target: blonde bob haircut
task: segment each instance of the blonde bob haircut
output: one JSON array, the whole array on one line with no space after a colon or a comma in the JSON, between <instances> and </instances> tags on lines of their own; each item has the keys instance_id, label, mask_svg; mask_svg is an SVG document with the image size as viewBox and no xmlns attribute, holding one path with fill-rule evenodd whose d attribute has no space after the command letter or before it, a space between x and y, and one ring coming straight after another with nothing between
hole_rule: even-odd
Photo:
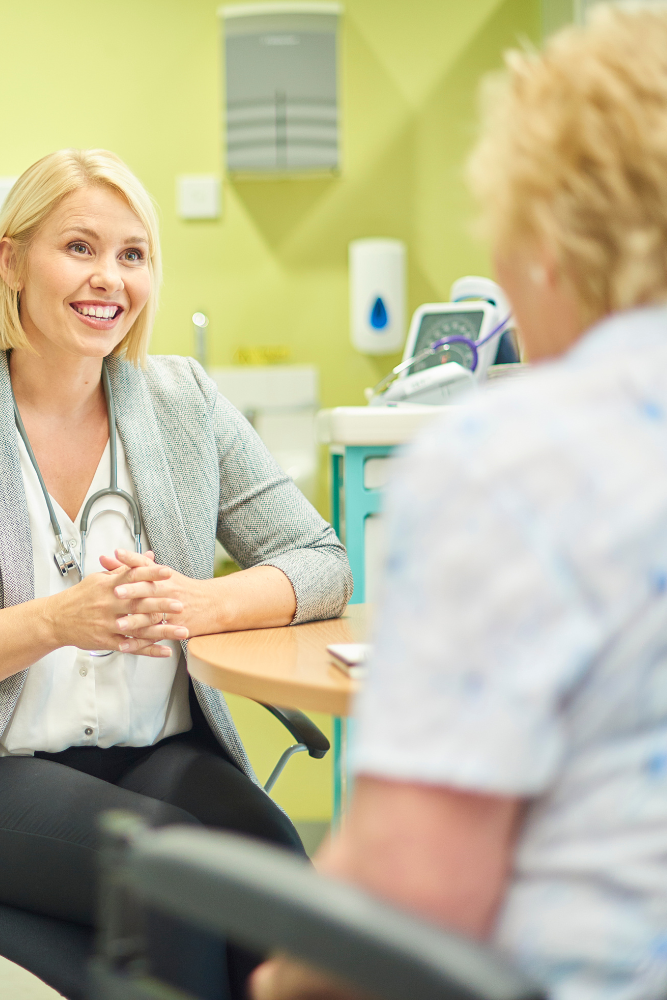
<instances>
[{"instance_id":1,"label":"blonde bob haircut","mask_svg":"<svg viewBox=\"0 0 667 1000\"><path fill-rule=\"evenodd\" d=\"M552 253L560 272L574 290L585 320L590 323L613 311L667 300L667 11L638 6L633 9L601 5L594 9L587 27L567 28L550 38L543 53L510 51L506 56L506 72L488 81L483 89L483 129L468 166L469 183L482 208L482 226L497 252L538 241Z\"/></svg>"},{"instance_id":2,"label":"blonde bob haircut","mask_svg":"<svg viewBox=\"0 0 667 1000\"><path fill-rule=\"evenodd\" d=\"M18 288L26 276L31 242L48 215L67 194L88 186L104 186L119 194L139 218L148 235L148 266L151 276L151 291L147 302L127 334L115 349L114 354L123 355L136 365L144 365L157 305L161 276L161 261L157 215L152 200L141 183L118 156L103 149L80 150L64 149L46 156L29 167L13 185L0 214L0 238L7 237L14 247L13 281L11 285L0 278L0 349L24 348L31 349L20 321Z\"/></svg>"}]
</instances>

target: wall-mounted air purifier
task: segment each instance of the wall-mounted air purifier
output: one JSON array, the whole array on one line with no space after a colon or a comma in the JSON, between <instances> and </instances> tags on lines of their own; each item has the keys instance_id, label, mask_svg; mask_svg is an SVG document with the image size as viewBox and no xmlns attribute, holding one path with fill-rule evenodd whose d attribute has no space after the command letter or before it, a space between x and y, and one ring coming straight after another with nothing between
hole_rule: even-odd
<instances>
[{"instance_id":1,"label":"wall-mounted air purifier","mask_svg":"<svg viewBox=\"0 0 667 1000\"><path fill-rule=\"evenodd\" d=\"M391 239L360 239L349 243L350 317L351 337L354 347L362 353L375 355L392 354L401 350L405 336L406 290L406 247L402 241Z\"/></svg>"},{"instance_id":2,"label":"wall-mounted air purifier","mask_svg":"<svg viewBox=\"0 0 667 1000\"><path fill-rule=\"evenodd\" d=\"M337 47L338 25L342 7L335 2L307 2L245 4L221 7L226 87L226 148L227 166L229 171L256 174L333 170L339 167L339 124L337 74Z\"/></svg>"}]
</instances>

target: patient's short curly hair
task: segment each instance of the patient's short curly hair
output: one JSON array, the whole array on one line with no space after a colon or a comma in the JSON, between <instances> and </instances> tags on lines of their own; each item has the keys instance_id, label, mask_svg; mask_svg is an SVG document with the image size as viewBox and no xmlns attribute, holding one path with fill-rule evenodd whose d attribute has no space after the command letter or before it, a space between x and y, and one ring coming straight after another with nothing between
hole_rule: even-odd
<instances>
[{"instance_id":1,"label":"patient's short curly hair","mask_svg":"<svg viewBox=\"0 0 667 1000\"><path fill-rule=\"evenodd\" d=\"M481 204L485 228L497 250L533 238L547 245L576 291L585 319L592 321L609 312L641 304L667 300L667 10L625 9L604 5L596 8L586 28L568 27L551 38L543 53L510 51L506 56L507 72L488 80L483 90L484 115L482 133L469 162L469 181Z\"/></svg>"}]
</instances>

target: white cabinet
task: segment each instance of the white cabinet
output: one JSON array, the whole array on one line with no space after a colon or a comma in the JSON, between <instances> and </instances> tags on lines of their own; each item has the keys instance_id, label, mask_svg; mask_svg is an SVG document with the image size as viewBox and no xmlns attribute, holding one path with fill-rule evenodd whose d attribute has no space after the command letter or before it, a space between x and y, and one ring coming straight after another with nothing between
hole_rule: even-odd
<instances>
[{"instance_id":1,"label":"white cabinet","mask_svg":"<svg viewBox=\"0 0 667 1000\"><path fill-rule=\"evenodd\" d=\"M318 408L319 380L317 367L310 365L212 367L208 373L215 381L221 393L241 411L253 425L279 464L312 503L315 497L317 469L317 449L315 421Z\"/></svg>"}]
</instances>

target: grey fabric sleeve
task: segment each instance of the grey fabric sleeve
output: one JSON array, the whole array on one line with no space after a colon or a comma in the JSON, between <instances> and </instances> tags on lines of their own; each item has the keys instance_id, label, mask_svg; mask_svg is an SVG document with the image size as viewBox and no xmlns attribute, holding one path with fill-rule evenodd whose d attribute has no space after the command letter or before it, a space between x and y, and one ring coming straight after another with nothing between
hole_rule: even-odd
<instances>
[{"instance_id":1,"label":"grey fabric sleeve","mask_svg":"<svg viewBox=\"0 0 667 1000\"><path fill-rule=\"evenodd\" d=\"M237 409L218 392L217 387L196 362L191 361L193 373L212 409L212 418L219 459L220 491L217 538L242 568L267 564L280 569L290 580L296 596L297 608L292 624L335 617L342 613L352 593L352 578L345 550L330 525L326 523L279 466L250 424Z\"/></svg>"}]
</instances>

